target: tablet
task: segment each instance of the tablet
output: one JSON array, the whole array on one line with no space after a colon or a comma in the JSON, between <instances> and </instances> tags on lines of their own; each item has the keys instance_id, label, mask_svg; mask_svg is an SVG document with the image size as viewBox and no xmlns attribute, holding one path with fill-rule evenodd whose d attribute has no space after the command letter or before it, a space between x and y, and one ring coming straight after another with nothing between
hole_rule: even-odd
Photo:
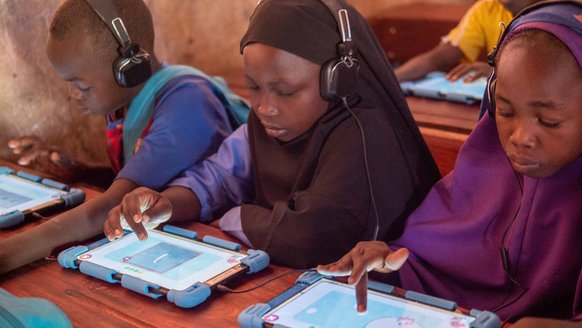
<instances>
[{"instance_id":1,"label":"tablet","mask_svg":"<svg viewBox=\"0 0 582 328\"><path fill-rule=\"evenodd\" d=\"M63 204L68 207L72 207L77 205L84 201L85 195L83 191L74 188L70 188L66 185L49 179L43 179L37 176L21 171L16 173L12 170L6 167L0 167L0 228L5 228L10 227L22 222L26 216L36 211L44 210L49 208Z\"/></svg>"},{"instance_id":2,"label":"tablet","mask_svg":"<svg viewBox=\"0 0 582 328\"><path fill-rule=\"evenodd\" d=\"M192 307L206 299L210 294L210 289L241 273L252 273L260 271L268 265L269 261L268 255L262 251L250 250L246 253L241 252L239 244L207 236L199 241L195 232L171 226L164 226L165 231L149 230L147 239L140 241L132 231L121 238L110 242L105 239L93 245L74 247L59 253L59 263L66 268L78 268L81 272L113 283L120 282L122 286L153 298L169 295L169 300L182 307ZM181 294L186 298L191 294L185 303L179 300L175 303L175 296Z\"/></svg>"},{"instance_id":3,"label":"tablet","mask_svg":"<svg viewBox=\"0 0 582 328\"><path fill-rule=\"evenodd\" d=\"M422 79L415 81L401 82L401 88L406 95L412 95L422 97L460 102L470 104L474 104L482 100L486 87L487 81L485 77L479 78L472 82L465 83L462 78L453 82L446 79L446 74L442 72L432 72Z\"/></svg>"},{"instance_id":4,"label":"tablet","mask_svg":"<svg viewBox=\"0 0 582 328\"><path fill-rule=\"evenodd\" d=\"M367 313L361 314L356 311L356 298L353 286L327 278L322 278L302 288L296 288L295 292L286 291L285 296L265 304L267 309L261 311L251 307L245 311L254 313L254 320L249 320L244 311L239 317L239 323L242 327L258 327L249 323L257 321L258 316L261 323L259 327L363 327L368 328L391 327L407 327L414 328L429 327L433 328L466 327L500 327L501 323L495 316L488 325L482 325L483 319L458 311L450 305L455 303L413 292L411 299L404 298L373 290L369 290L368 294ZM449 309L442 308L426 300L443 301Z\"/></svg>"}]
</instances>

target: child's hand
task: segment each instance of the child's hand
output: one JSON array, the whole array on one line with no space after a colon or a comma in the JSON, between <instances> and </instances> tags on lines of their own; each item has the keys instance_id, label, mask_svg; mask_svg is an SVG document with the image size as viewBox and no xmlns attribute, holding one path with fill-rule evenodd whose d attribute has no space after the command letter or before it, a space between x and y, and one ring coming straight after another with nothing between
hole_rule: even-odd
<instances>
[{"instance_id":1,"label":"child's hand","mask_svg":"<svg viewBox=\"0 0 582 328\"><path fill-rule=\"evenodd\" d=\"M64 153L57 147L48 145L37 136L25 136L9 140L8 145L12 150L14 154L19 155L18 164L25 166L33 166L34 169L52 174L64 180L69 181L75 180L74 177L84 170L84 166L74 160L69 156Z\"/></svg>"},{"instance_id":2,"label":"child's hand","mask_svg":"<svg viewBox=\"0 0 582 328\"><path fill-rule=\"evenodd\" d=\"M468 83L472 82L482 77L486 77L490 75L492 69L486 62L477 62L470 63L462 63L453 68L446 76L447 79L454 82L464 76L463 82Z\"/></svg>"},{"instance_id":3,"label":"child's hand","mask_svg":"<svg viewBox=\"0 0 582 328\"><path fill-rule=\"evenodd\" d=\"M348 284L355 284L357 304L357 311L361 313L366 311L367 305L367 272L372 270L386 273L398 270L404 263L408 257L409 253L407 249L403 248L393 252L389 249L386 243L379 241L368 241L358 243L352 250L338 261L334 263L326 265L320 265L316 268L320 274L335 276L344 276L349 275Z\"/></svg>"},{"instance_id":4,"label":"child's hand","mask_svg":"<svg viewBox=\"0 0 582 328\"><path fill-rule=\"evenodd\" d=\"M123 233L122 221L123 219L136 234L141 241L147 238L147 233L146 228L151 229L166 221L171 217L172 211L172 205L168 198L157 192L147 188L141 187L125 195L120 205L116 206L109 212L108 217L104 224L104 233L110 241L122 237Z\"/></svg>"}]
</instances>

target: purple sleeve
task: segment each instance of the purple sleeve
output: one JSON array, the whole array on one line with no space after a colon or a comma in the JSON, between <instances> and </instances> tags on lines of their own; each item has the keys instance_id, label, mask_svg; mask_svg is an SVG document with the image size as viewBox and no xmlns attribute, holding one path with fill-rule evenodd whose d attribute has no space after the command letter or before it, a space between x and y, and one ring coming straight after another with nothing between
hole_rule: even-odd
<instances>
[{"instance_id":1,"label":"purple sleeve","mask_svg":"<svg viewBox=\"0 0 582 328\"><path fill-rule=\"evenodd\" d=\"M254 196L254 186L252 173L251 154L248 139L247 126L245 123L223 141L217 153L187 170L169 185L176 186L181 186L192 190L198 198L201 204L201 210L200 217L201 221L207 222L220 215L233 207L252 200Z\"/></svg>"},{"instance_id":2,"label":"purple sleeve","mask_svg":"<svg viewBox=\"0 0 582 328\"><path fill-rule=\"evenodd\" d=\"M241 206L236 206L224 214L219 221L219 226L221 230L228 233L233 236L237 238L248 246L253 247L252 245L244 233L242 228L241 215Z\"/></svg>"},{"instance_id":3,"label":"purple sleeve","mask_svg":"<svg viewBox=\"0 0 582 328\"><path fill-rule=\"evenodd\" d=\"M157 100L152 124L149 132L143 140L139 150L123 168L116 178L126 178L139 185L159 190L165 186L181 172L208 156L216 152L220 144L232 131L226 110L212 91L206 80L197 77L187 76L174 79L160 92L160 96Z\"/></svg>"}]
</instances>

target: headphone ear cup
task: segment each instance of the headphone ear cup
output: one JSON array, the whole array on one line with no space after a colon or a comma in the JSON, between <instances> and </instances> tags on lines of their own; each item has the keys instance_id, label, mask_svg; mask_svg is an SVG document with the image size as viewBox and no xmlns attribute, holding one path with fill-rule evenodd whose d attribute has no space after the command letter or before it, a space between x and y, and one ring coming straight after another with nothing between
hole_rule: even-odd
<instances>
[{"instance_id":1,"label":"headphone ear cup","mask_svg":"<svg viewBox=\"0 0 582 328\"><path fill-rule=\"evenodd\" d=\"M151 75L150 55L144 50L139 47L139 51L134 55L128 57L120 56L114 61L113 66L114 76L117 83L120 87L131 88L144 83Z\"/></svg>"},{"instance_id":2,"label":"headphone ear cup","mask_svg":"<svg viewBox=\"0 0 582 328\"><path fill-rule=\"evenodd\" d=\"M321 68L320 81L320 93L323 99L330 101L335 101L349 96L356 93L356 91L359 67L356 60L352 58L351 62L336 59L332 59L325 63Z\"/></svg>"},{"instance_id":3,"label":"headphone ear cup","mask_svg":"<svg viewBox=\"0 0 582 328\"><path fill-rule=\"evenodd\" d=\"M494 74L489 80L487 86L487 95L488 105L487 109L489 116L494 117L495 117L496 108L495 101L496 76Z\"/></svg>"}]
</instances>

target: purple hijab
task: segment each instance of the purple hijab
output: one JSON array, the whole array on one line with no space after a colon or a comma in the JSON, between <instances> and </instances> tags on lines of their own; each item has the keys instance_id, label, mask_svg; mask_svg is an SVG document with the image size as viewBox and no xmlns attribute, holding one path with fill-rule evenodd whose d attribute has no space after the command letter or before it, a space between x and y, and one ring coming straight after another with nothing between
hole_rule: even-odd
<instances>
[{"instance_id":1,"label":"purple hijab","mask_svg":"<svg viewBox=\"0 0 582 328\"><path fill-rule=\"evenodd\" d=\"M402 287L455 301L463 307L494 311L503 319L513 319L519 316L540 316L567 319L582 319L582 156L550 177L541 179L524 176L515 172L507 159L499 141L494 118L485 114L460 151L454 171L435 185L422 204L408 219L404 234L393 243L394 248L407 247L411 252L410 258L399 272ZM557 16L558 24L552 21L536 22L528 21L512 26L515 32L535 28L552 33L566 44L582 66L582 23L578 17L577 29L560 23L582 13L582 7L573 5L544 6L531 14L557 7L565 7L571 16ZM500 248L503 243L508 252L510 278L504 269Z\"/></svg>"}]
</instances>

